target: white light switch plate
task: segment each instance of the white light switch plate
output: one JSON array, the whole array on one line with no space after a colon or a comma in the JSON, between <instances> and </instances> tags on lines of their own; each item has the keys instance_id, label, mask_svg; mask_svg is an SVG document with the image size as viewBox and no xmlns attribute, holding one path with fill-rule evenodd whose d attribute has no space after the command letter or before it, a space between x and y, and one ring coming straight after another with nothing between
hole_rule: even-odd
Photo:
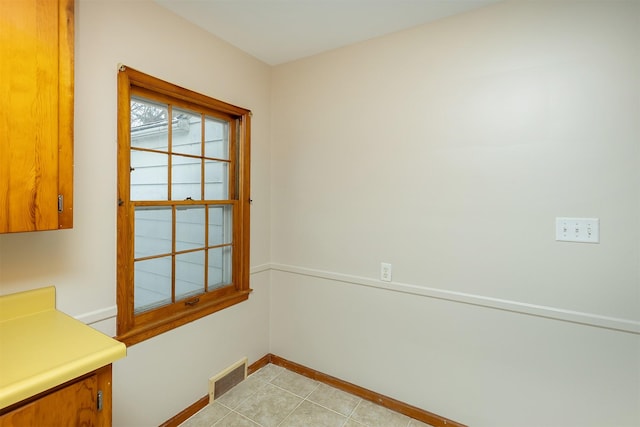
<instances>
[{"instance_id":1,"label":"white light switch plate","mask_svg":"<svg viewBox=\"0 0 640 427\"><path fill-rule=\"evenodd\" d=\"M381 263L380 280L383 281L387 282L391 282L392 278L392 265L389 263Z\"/></svg>"},{"instance_id":2,"label":"white light switch plate","mask_svg":"<svg viewBox=\"0 0 640 427\"><path fill-rule=\"evenodd\" d=\"M556 220L556 240L561 241L587 243L599 243L599 218L579 218L557 217Z\"/></svg>"}]
</instances>

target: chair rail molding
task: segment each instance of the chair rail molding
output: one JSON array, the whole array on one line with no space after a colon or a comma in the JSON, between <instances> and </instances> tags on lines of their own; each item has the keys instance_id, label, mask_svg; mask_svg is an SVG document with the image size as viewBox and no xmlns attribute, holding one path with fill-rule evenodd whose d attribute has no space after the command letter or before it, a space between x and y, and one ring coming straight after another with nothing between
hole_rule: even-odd
<instances>
[{"instance_id":1,"label":"chair rail molding","mask_svg":"<svg viewBox=\"0 0 640 427\"><path fill-rule=\"evenodd\" d=\"M394 282L385 282L369 278L282 264L272 263L269 269L292 274L307 276L397 292L467 304L556 320L640 335L640 321L630 319L618 318L548 306L539 305L447 290L413 284Z\"/></svg>"}]
</instances>

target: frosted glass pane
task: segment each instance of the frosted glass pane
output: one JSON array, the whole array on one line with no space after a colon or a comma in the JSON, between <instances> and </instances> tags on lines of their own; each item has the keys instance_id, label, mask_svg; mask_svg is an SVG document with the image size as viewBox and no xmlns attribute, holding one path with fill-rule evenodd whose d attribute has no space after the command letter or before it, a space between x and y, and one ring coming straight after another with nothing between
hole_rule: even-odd
<instances>
[{"instance_id":1,"label":"frosted glass pane","mask_svg":"<svg viewBox=\"0 0 640 427\"><path fill-rule=\"evenodd\" d=\"M229 165L227 162L211 161L206 160L205 163L205 200L229 200Z\"/></svg>"},{"instance_id":2,"label":"frosted glass pane","mask_svg":"<svg viewBox=\"0 0 640 427\"><path fill-rule=\"evenodd\" d=\"M172 191L171 200L184 200L188 199L195 200L201 200L201 179L202 175L201 164L201 160L177 155L172 156Z\"/></svg>"},{"instance_id":3,"label":"frosted glass pane","mask_svg":"<svg viewBox=\"0 0 640 427\"><path fill-rule=\"evenodd\" d=\"M176 278L175 282L176 286L176 300L181 299L204 292L204 273L205 269L204 264L205 255L204 251L198 251L184 254L176 255Z\"/></svg>"},{"instance_id":4,"label":"frosted glass pane","mask_svg":"<svg viewBox=\"0 0 640 427\"><path fill-rule=\"evenodd\" d=\"M204 248L205 244L205 206L196 206L190 207L178 206L176 212L176 251L180 251L199 248Z\"/></svg>"},{"instance_id":5,"label":"frosted glass pane","mask_svg":"<svg viewBox=\"0 0 640 427\"><path fill-rule=\"evenodd\" d=\"M205 117L205 156L215 158L229 160L229 123L221 120L209 117Z\"/></svg>"},{"instance_id":6,"label":"frosted glass pane","mask_svg":"<svg viewBox=\"0 0 640 427\"><path fill-rule=\"evenodd\" d=\"M164 154L133 150L131 152L130 193L130 200L134 201L157 200L167 200L168 192L168 155Z\"/></svg>"},{"instance_id":7,"label":"frosted glass pane","mask_svg":"<svg viewBox=\"0 0 640 427\"><path fill-rule=\"evenodd\" d=\"M231 260L232 250L231 245L219 248L211 249L209 251L208 282L208 289L209 291L232 283L232 277Z\"/></svg>"},{"instance_id":8,"label":"frosted glass pane","mask_svg":"<svg viewBox=\"0 0 640 427\"><path fill-rule=\"evenodd\" d=\"M171 291L171 257L165 257L161 258L134 262L134 311L137 313L161 306L172 302Z\"/></svg>"},{"instance_id":9,"label":"frosted glass pane","mask_svg":"<svg viewBox=\"0 0 640 427\"><path fill-rule=\"evenodd\" d=\"M134 248L135 258L167 254L171 253L172 249L172 211L171 207L136 207L134 215Z\"/></svg>"},{"instance_id":10,"label":"frosted glass pane","mask_svg":"<svg viewBox=\"0 0 640 427\"><path fill-rule=\"evenodd\" d=\"M175 108L171 111L173 112L172 153L190 154L198 156L202 156L202 130L201 126L202 122L201 115L192 111Z\"/></svg>"}]
</instances>

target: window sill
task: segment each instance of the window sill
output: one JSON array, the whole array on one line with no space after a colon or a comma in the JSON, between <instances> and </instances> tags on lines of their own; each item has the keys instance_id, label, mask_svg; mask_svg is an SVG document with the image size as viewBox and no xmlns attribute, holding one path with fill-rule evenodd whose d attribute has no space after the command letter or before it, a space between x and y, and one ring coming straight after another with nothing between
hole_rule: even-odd
<instances>
[{"instance_id":1,"label":"window sill","mask_svg":"<svg viewBox=\"0 0 640 427\"><path fill-rule=\"evenodd\" d=\"M135 326L128 331L115 337L118 340L129 346L133 345L158 335L216 312L232 306L247 300L252 289L234 292L230 295L207 302L195 306L187 312L176 313L175 315L161 319L155 322L147 322L143 325Z\"/></svg>"}]
</instances>

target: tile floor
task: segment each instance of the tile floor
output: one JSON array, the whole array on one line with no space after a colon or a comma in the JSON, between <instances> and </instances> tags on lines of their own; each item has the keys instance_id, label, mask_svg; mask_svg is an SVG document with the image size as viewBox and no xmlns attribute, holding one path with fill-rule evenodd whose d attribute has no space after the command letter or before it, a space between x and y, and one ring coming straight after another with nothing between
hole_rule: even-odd
<instances>
[{"instance_id":1,"label":"tile floor","mask_svg":"<svg viewBox=\"0 0 640 427\"><path fill-rule=\"evenodd\" d=\"M428 425L360 398L272 364L268 364L248 377L242 382L181 424L182 427L344 427L423 427Z\"/></svg>"}]
</instances>

